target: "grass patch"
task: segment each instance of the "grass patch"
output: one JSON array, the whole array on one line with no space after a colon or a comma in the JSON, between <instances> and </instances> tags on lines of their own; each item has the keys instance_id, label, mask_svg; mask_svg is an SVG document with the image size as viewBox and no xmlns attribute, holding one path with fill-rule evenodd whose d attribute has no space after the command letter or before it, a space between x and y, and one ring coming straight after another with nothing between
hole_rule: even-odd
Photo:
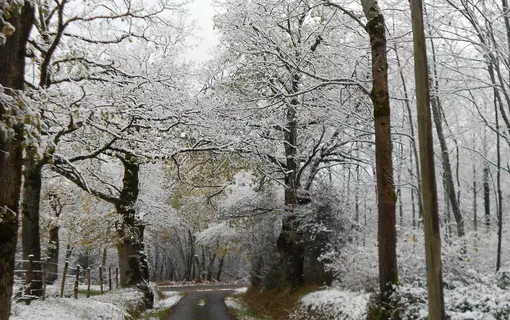
<instances>
[{"instance_id":1,"label":"grass patch","mask_svg":"<svg viewBox=\"0 0 510 320\"><path fill-rule=\"evenodd\" d=\"M145 313L143 319L146 320L154 319L163 320L167 320L169 317L171 312L171 308L168 308L166 309L150 310Z\"/></svg>"},{"instance_id":2,"label":"grass patch","mask_svg":"<svg viewBox=\"0 0 510 320\"><path fill-rule=\"evenodd\" d=\"M101 294L100 290L91 290L90 292L90 296L97 296L101 295ZM78 290L79 297L80 296L85 296L86 298L87 294L87 290Z\"/></svg>"},{"instance_id":3,"label":"grass patch","mask_svg":"<svg viewBox=\"0 0 510 320\"><path fill-rule=\"evenodd\" d=\"M246 293L241 299L246 302L251 310L257 315L267 317L264 319L273 320L279 320L286 319L288 315L295 307L301 298L307 294L318 290L318 286L314 285L309 285L300 288L292 293L290 287L278 288L266 290L258 286L251 286Z\"/></svg>"},{"instance_id":4,"label":"grass patch","mask_svg":"<svg viewBox=\"0 0 510 320\"><path fill-rule=\"evenodd\" d=\"M267 318L266 317L260 316L253 310L250 308L243 309L239 309L229 308L229 310L236 320L237 319L243 319L247 318L252 319L258 319L262 320Z\"/></svg>"},{"instance_id":5,"label":"grass patch","mask_svg":"<svg viewBox=\"0 0 510 320\"><path fill-rule=\"evenodd\" d=\"M230 314L237 320L266 320L268 317L258 315L256 311L249 307L246 302L242 301L242 294L233 294L231 295L227 295L225 301Z\"/></svg>"}]
</instances>

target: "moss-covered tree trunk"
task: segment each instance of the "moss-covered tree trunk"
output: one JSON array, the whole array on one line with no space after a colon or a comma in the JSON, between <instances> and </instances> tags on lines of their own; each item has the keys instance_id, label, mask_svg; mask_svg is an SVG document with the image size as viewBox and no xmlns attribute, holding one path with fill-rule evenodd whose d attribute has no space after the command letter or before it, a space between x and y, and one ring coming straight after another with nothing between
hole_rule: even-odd
<instances>
[{"instance_id":1,"label":"moss-covered tree trunk","mask_svg":"<svg viewBox=\"0 0 510 320\"><path fill-rule=\"evenodd\" d=\"M8 109L2 100L0 102L0 126L13 128L13 136L7 137L0 134L0 276L0 320L8 320L10 313L17 237L22 168L22 141L23 137L21 124L17 124L11 117L12 108ZM20 15L13 15L8 21L16 30L7 40L6 44L0 47L0 86L22 91L24 87L24 78L26 46L33 23L34 11L30 2L26 2Z\"/></svg>"},{"instance_id":2,"label":"moss-covered tree trunk","mask_svg":"<svg viewBox=\"0 0 510 320\"><path fill-rule=\"evenodd\" d=\"M393 182L392 149L390 126L390 105L388 83L387 43L384 17L378 4L377 0L361 0L363 10L368 21L366 27L370 39L371 49L373 85L371 96L374 108L377 188L378 202L378 234L380 290L384 300L391 294L393 286L398 283L398 275L396 249L396 243L395 190Z\"/></svg>"}]
</instances>

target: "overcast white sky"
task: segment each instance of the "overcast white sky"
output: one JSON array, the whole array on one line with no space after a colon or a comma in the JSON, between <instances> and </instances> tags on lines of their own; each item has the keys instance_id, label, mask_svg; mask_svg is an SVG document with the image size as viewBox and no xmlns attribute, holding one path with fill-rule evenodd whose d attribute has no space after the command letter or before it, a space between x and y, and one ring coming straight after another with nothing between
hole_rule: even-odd
<instances>
[{"instance_id":1,"label":"overcast white sky","mask_svg":"<svg viewBox=\"0 0 510 320\"><path fill-rule=\"evenodd\" d=\"M218 37L213 28L213 23L212 19L215 13L215 12L211 5L211 0L194 0L194 2L188 5L191 18L196 21L196 25L197 29L195 33L199 38L200 43L198 47L190 52L189 58L198 61L202 61L207 60L210 55L211 48L218 43Z\"/></svg>"}]
</instances>

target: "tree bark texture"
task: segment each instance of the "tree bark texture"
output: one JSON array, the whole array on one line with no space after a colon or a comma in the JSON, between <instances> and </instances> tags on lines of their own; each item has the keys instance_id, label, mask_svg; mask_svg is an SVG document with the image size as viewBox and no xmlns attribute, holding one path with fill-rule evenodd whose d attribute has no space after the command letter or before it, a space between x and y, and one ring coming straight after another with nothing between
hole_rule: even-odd
<instances>
[{"instance_id":1,"label":"tree bark texture","mask_svg":"<svg viewBox=\"0 0 510 320\"><path fill-rule=\"evenodd\" d=\"M418 194L422 194L421 187L421 176L419 164L419 158L416 143L416 137L414 129L414 123L411 108L410 100L405 77L403 71L402 64L398 52L398 48L396 42L393 48L395 52L397 65L399 69L399 73L405 101L404 101L406 108L409 125L410 135L411 133L412 140L410 144L412 152L411 156L409 157L411 166L415 168L415 173L411 175L416 179L416 189ZM418 198L418 202L419 218L422 219L423 217L423 206L421 197L416 197ZM411 192L413 211L413 228L416 226L414 200L414 188ZM416 165L413 164L413 156L416 161ZM413 169L410 169L411 174Z\"/></svg>"},{"instance_id":2,"label":"tree bark texture","mask_svg":"<svg viewBox=\"0 0 510 320\"><path fill-rule=\"evenodd\" d=\"M216 251L210 258L207 271L207 281L212 281L213 275L213 269L217 254Z\"/></svg>"},{"instance_id":3,"label":"tree bark texture","mask_svg":"<svg viewBox=\"0 0 510 320\"><path fill-rule=\"evenodd\" d=\"M289 281L291 285L291 290L297 289L304 281L304 251L303 244L298 233L298 223L294 211L298 203L297 191L299 187L299 183L297 180L298 164L296 159L297 151L297 107L299 104L297 98L293 98L287 106L285 140L286 168L285 183L286 187L284 192L285 204L287 214L283 220L282 229L279 237L277 241L277 247L280 254L280 258L284 281ZM293 79L293 91L298 92L298 88L300 77L296 74Z\"/></svg>"},{"instance_id":4,"label":"tree bark texture","mask_svg":"<svg viewBox=\"0 0 510 320\"><path fill-rule=\"evenodd\" d=\"M5 320L9 318L13 283L19 212L19 203L21 188L22 164L22 124L14 124L7 120L11 114L1 100L0 103L0 120L3 125L11 126L14 130L14 137L0 137L0 276L0 320ZM17 30L8 38L6 44L0 47L0 85L16 90L24 90L24 78L26 46L33 23L34 11L31 2L26 2L19 17L15 15L8 20Z\"/></svg>"},{"instance_id":5,"label":"tree bark texture","mask_svg":"<svg viewBox=\"0 0 510 320\"><path fill-rule=\"evenodd\" d=\"M153 295L148 285L149 278L148 265L144 245L144 226L136 217L135 205L138 198L139 190L139 165L134 158L118 156L124 167L123 186L116 207L117 212L122 216L122 224L117 230L121 242L117 243L120 280L121 287L137 286L145 293L147 307L152 307L153 301Z\"/></svg>"},{"instance_id":6,"label":"tree bark texture","mask_svg":"<svg viewBox=\"0 0 510 320\"><path fill-rule=\"evenodd\" d=\"M478 229L478 208L477 199L478 195L477 188L477 173L475 164L473 162L473 182L472 186L473 200L473 225L475 233Z\"/></svg>"},{"instance_id":7,"label":"tree bark texture","mask_svg":"<svg viewBox=\"0 0 510 320\"><path fill-rule=\"evenodd\" d=\"M27 260L31 254L35 261L41 261L41 255L39 213L41 188L42 182L41 165L37 160L36 151L32 148L27 148L27 155L25 160L23 193L22 210L22 252L23 260ZM34 272L32 278L34 280L30 286L31 294L39 297L42 293L42 267L40 263L35 263L33 267Z\"/></svg>"},{"instance_id":8,"label":"tree bark texture","mask_svg":"<svg viewBox=\"0 0 510 320\"><path fill-rule=\"evenodd\" d=\"M423 9L421 0L411 0L412 25L414 44L415 73L418 116L418 122L420 157L422 180L422 193L424 209L424 224L428 295L429 320L442 320L446 318L445 314L441 260L441 244L438 209L437 188L435 174L433 141L430 105L430 96L426 44L423 19Z\"/></svg>"},{"instance_id":9,"label":"tree bark texture","mask_svg":"<svg viewBox=\"0 0 510 320\"><path fill-rule=\"evenodd\" d=\"M396 197L393 179L392 148L390 126L390 105L388 83L387 43L384 17L376 0L361 0L363 10L368 21L366 27L370 40L371 48L373 85L371 96L374 108L376 159L377 192L378 200L378 218L379 275L381 295L384 301L393 292L393 285L398 284L398 276L396 246L396 225L395 208Z\"/></svg>"},{"instance_id":10,"label":"tree bark texture","mask_svg":"<svg viewBox=\"0 0 510 320\"><path fill-rule=\"evenodd\" d=\"M484 203L485 221L486 229L488 233L490 230L490 191L489 176L490 170L488 166L484 168L483 173L483 179L484 199Z\"/></svg>"},{"instance_id":11,"label":"tree bark texture","mask_svg":"<svg viewBox=\"0 0 510 320\"><path fill-rule=\"evenodd\" d=\"M222 271L225 259L226 254L226 250L225 250L222 255L219 262L218 269L216 277L216 279L219 283L221 280Z\"/></svg>"},{"instance_id":12,"label":"tree bark texture","mask_svg":"<svg viewBox=\"0 0 510 320\"><path fill-rule=\"evenodd\" d=\"M436 72L434 72L435 76L434 84L434 88L436 92L430 100L432 108L432 113L436 130L436 131L440 146L444 178L446 190L451 207L452 212L456 222L457 232L458 237L460 238L464 237L465 232L464 225L464 220L461 213L460 206L455 189L455 186L453 178L453 172L451 166L448 148L443 129L442 109L441 100L437 94L438 88L437 77ZM434 61L433 70L436 70L435 63L435 57L433 56ZM431 39L432 46L433 48L433 43Z\"/></svg>"},{"instance_id":13,"label":"tree bark texture","mask_svg":"<svg viewBox=\"0 0 510 320\"><path fill-rule=\"evenodd\" d=\"M496 214L498 219L498 238L496 260L496 271L499 271L501 267L501 260L502 238L502 204L503 200L501 186L501 139L499 129L499 122L498 103L496 97L494 100L495 117L496 123L497 136L496 134L497 142L496 150L497 156L497 179L496 177L497 185L497 199L498 197L497 206L497 210ZM494 92L498 89L494 88Z\"/></svg>"},{"instance_id":14,"label":"tree bark texture","mask_svg":"<svg viewBox=\"0 0 510 320\"><path fill-rule=\"evenodd\" d=\"M49 231L49 243L47 251L48 261L47 268L47 284L53 284L57 280L58 274L58 269L59 247L59 226L52 226Z\"/></svg>"}]
</instances>

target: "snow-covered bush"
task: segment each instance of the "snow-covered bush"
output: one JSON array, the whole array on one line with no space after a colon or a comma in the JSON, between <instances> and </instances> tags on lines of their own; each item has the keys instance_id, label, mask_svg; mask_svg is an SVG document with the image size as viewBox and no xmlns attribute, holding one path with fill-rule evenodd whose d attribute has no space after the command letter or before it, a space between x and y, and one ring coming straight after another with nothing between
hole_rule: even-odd
<instances>
[{"instance_id":1,"label":"snow-covered bush","mask_svg":"<svg viewBox=\"0 0 510 320\"><path fill-rule=\"evenodd\" d=\"M325 189L321 188L310 195L310 203L303 206L298 206L296 211L299 221L299 227L298 231L301 235L305 250L305 265L304 270L305 276L305 280L310 282L331 284L332 280L332 275L331 270L325 266L336 259L336 256L343 255L342 250L346 244L353 241L354 233L354 224L346 216L342 209L338 194L330 192Z\"/></svg>"},{"instance_id":2,"label":"snow-covered bush","mask_svg":"<svg viewBox=\"0 0 510 320\"><path fill-rule=\"evenodd\" d=\"M461 281L451 281L455 285L445 286L444 290L446 311L448 317L453 320L469 319L492 320L505 320L510 318L510 291L500 288L500 279L508 275L508 272L500 272L500 273L479 277L476 282L466 285ZM427 295L426 284L423 282L415 282L411 284L404 284L398 287L394 297L399 303L405 311L403 319L415 320L422 319L427 319Z\"/></svg>"},{"instance_id":3,"label":"snow-covered bush","mask_svg":"<svg viewBox=\"0 0 510 320\"><path fill-rule=\"evenodd\" d=\"M303 297L300 302L297 309L290 315L289 319L294 320L362 320L366 319L367 304L369 300L370 294L350 291L343 291L332 289L314 292Z\"/></svg>"}]
</instances>

